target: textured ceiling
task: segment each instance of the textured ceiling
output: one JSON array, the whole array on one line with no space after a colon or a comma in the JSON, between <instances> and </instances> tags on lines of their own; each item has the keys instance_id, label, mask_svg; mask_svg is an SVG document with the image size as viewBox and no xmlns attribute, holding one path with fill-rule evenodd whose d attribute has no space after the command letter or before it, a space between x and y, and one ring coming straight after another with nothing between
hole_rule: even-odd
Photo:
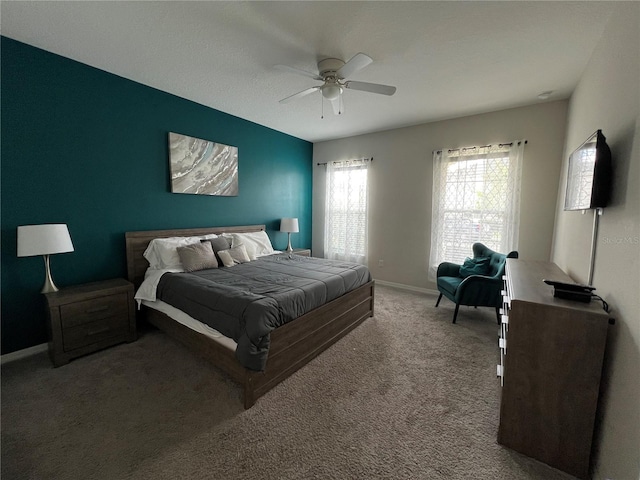
<instances>
[{"instance_id":1,"label":"textured ceiling","mask_svg":"<svg viewBox=\"0 0 640 480\"><path fill-rule=\"evenodd\" d=\"M587 63L616 2L455 2L349 2L327 1L270 2L233 2L114 1L110 2L4 1L0 4L1 34L6 36L294 136L314 142L536 103L539 92L553 90L548 102L569 97ZM373 63L353 76L351 80L395 85L398 93L390 97L352 90L344 91L344 113L334 117L330 104L325 102L323 119L321 94L316 93L283 105L278 100L320 83L316 80L274 68L278 63L317 73L317 61L330 56L347 60L360 51L374 58Z\"/></svg>"}]
</instances>

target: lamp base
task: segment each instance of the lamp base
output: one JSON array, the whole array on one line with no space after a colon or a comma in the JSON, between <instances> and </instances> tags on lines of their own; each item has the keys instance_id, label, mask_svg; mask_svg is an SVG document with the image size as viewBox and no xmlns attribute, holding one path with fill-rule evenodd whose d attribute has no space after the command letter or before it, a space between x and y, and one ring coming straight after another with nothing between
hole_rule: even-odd
<instances>
[{"instance_id":1,"label":"lamp base","mask_svg":"<svg viewBox=\"0 0 640 480\"><path fill-rule=\"evenodd\" d=\"M50 266L50 261L48 253L47 255L44 255L45 269L45 281L41 293L50 293L59 291L58 287L54 283L51 275Z\"/></svg>"},{"instance_id":2,"label":"lamp base","mask_svg":"<svg viewBox=\"0 0 640 480\"><path fill-rule=\"evenodd\" d=\"M288 245L286 249L287 254L288 253L292 253L293 250L291 244L291 234L292 233L288 232Z\"/></svg>"}]
</instances>

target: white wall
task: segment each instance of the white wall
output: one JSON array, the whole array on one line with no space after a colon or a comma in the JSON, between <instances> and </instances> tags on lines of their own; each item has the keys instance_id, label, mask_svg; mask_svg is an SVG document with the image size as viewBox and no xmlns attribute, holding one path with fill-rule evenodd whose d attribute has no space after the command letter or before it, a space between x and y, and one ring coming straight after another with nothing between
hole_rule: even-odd
<instances>
[{"instance_id":1,"label":"white wall","mask_svg":"<svg viewBox=\"0 0 640 480\"><path fill-rule=\"evenodd\" d=\"M597 293L604 297L613 309L616 324L610 329L599 414L600 420L596 428L596 467L594 479L640 479L640 194L640 68L640 3L628 3L612 16L586 69L570 100L568 115L567 137L563 159L597 129L602 129L612 152L614 171L614 190L611 205L605 209L600 221L593 281ZM578 282L588 281L593 213L563 212L565 175L559 185L558 205L552 259Z\"/></svg>"},{"instance_id":2,"label":"white wall","mask_svg":"<svg viewBox=\"0 0 640 480\"><path fill-rule=\"evenodd\" d=\"M431 229L432 152L439 149L502 143L524 139L528 140L524 153L519 252L522 259L550 260L558 182L562 162L566 122L567 101L557 101L501 111L314 144L313 219L312 247L314 256L323 256L324 250L323 232L325 195L325 167L315 164L352 158L374 157L370 172L369 265L375 279L423 289L435 290L435 285L427 280L427 274ZM384 260L384 267L377 267L380 259Z\"/></svg>"}]
</instances>

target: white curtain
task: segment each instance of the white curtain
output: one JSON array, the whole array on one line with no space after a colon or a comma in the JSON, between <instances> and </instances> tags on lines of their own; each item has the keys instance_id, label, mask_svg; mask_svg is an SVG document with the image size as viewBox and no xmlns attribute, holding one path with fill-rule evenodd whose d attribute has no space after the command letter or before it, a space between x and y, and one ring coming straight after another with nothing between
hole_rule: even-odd
<instances>
[{"instance_id":1,"label":"white curtain","mask_svg":"<svg viewBox=\"0 0 640 480\"><path fill-rule=\"evenodd\" d=\"M479 241L496 252L507 253L518 248L521 176L525 141L515 141L510 145L501 145L437 151L433 153L433 183L431 249L429 258L428 279L435 282L438 265L444 261L463 263L464 258L472 256L472 244Z\"/></svg>"},{"instance_id":2,"label":"white curtain","mask_svg":"<svg viewBox=\"0 0 640 480\"><path fill-rule=\"evenodd\" d=\"M327 163L325 226L325 258L343 260L364 264L368 262L368 168L370 164L370 159L355 160Z\"/></svg>"}]
</instances>

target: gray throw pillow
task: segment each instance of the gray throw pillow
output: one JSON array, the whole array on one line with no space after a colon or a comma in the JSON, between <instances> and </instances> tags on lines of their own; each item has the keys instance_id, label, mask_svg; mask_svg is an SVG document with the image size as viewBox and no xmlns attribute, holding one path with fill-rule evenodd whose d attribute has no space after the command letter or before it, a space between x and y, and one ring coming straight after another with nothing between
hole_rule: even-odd
<instances>
[{"instance_id":1,"label":"gray throw pillow","mask_svg":"<svg viewBox=\"0 0 640 480\"><path fill-rule=\"evenodd\" d=\"M181 262L186 272L190 272L200 270L214 268L218 268L218 261L214 254L211 244L206 242L187 245L182 247L178 247L177 250Z\"/></svg>"},{"instance_id":2,"label":"gray throw pillow","mask_svg":"<svg viewBox=\"0 0 640 480\"><path fill-rule=\"evenodd\" d=\"M218 261L219 266L223 266L224 264L221 258L219 257L218 252L223 250L227 250L231 247L231 243L232 239L230 238L220 236L215 238L210 239L202 240L202 243L207 243L211 244L213 252Z\"/></svg>"}]
</instances>

